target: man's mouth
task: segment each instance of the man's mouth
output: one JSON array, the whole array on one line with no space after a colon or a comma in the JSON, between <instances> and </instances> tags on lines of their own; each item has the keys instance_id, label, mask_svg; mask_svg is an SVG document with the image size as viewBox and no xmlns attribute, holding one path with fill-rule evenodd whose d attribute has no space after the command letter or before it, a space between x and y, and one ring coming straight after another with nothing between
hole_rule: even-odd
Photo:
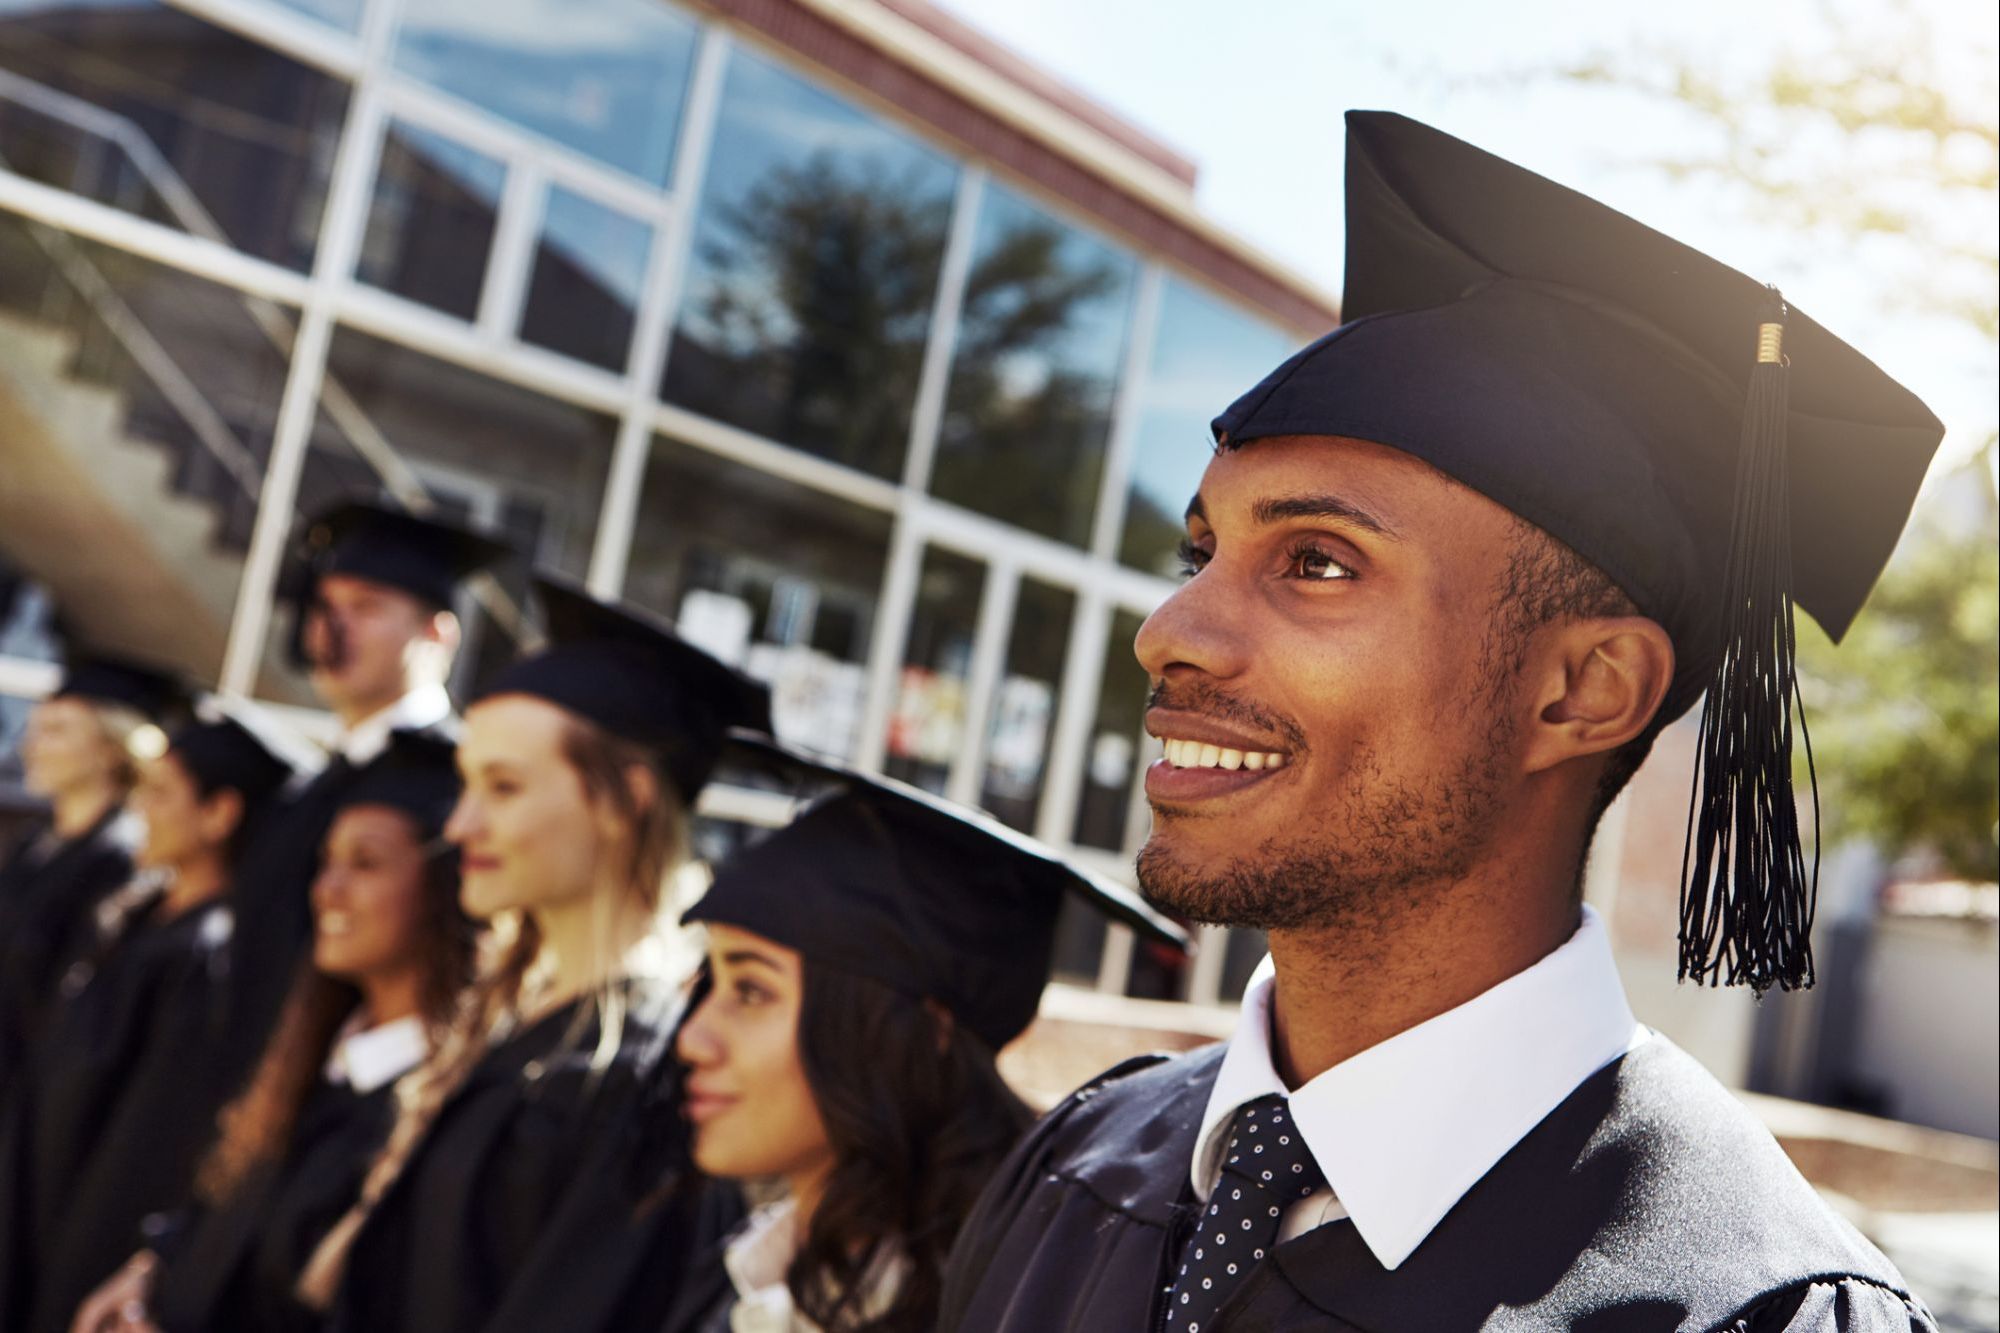
<instances>
[{"instance_id":1,"label":"man's mouth","mask_svg":"<svg viewBox=\"0 0 2000 1333\"><path fill-rule=\"evenodd\" d=\"M1155 709L1147 716L1148 731L1162 741L1165 757L1147 770L1145 781L1147 795L1155 804L1176 805L1227 796L1266 781L1290 763L1290 751L1267 748L1268 743L1209 717L1177 710Z\"/></svg>"},{"instance_id":2,"label":"man's mouth","mask_svg":"<svg viewBox=\"0 0 2000 1333\"><path fill-rule=\"evenodd\" d=\"M1168 738L1163 741L1166 762L1177 770L1190 768L1258 771L1283 767L1287 759L1286 753L1231 748L1195 741Z\"/></svg>"}]
</instances>

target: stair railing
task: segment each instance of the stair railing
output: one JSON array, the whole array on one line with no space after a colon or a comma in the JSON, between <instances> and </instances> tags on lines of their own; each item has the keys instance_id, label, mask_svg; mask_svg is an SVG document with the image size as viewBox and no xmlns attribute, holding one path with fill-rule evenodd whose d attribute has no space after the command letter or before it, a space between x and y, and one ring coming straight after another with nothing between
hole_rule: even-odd
<instances>
[{"instance_id":1,"label":"stair railing","mask_svg":"<svg viewBox=\"0 0 2000 1333\"><path fill-rule=\"evenodd\" d=\"M36 228L38 239L72 284L216 460L255 502L261 490L263 469L220 414L79 247L56 228ZM118 149L133 166L176 221L191 235L234 249L232 241L146 132L130 119L73 95L0 67L0 101L8 101L67 124ZM329 370L322 378L320 406L397 503L418 514L432 511L436 504L419 475ZM514 599L491 575L480 573L467 584L482 607L518 645L531 646L540 641ZM248 314L281 355L289 356L297 326L283 308L264 298L238 294Z\"/></svg>"}]
</instances>

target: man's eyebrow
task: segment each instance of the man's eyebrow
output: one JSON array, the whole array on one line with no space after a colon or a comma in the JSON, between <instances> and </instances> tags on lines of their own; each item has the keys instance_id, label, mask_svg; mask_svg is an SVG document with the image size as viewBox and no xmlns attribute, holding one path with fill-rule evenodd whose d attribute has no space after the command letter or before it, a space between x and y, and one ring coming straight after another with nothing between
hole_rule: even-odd
<instances>
[{"instance_id":1,"label":"man's eyebrow","mask_svg":"<svg viewBox=\"0 0 2000 1333\"><path fill-rule=\"evenodd\" d=\"M1290 519L1307 518L1331 519L1347 523L1392 540L1400 540L1400 534L1392 525L1371 510L1354 501L1333 494L1315 494L1260 499L1252 504L1252 517L1259 525L1267 525Z\"/></svg>"}]
</instances>

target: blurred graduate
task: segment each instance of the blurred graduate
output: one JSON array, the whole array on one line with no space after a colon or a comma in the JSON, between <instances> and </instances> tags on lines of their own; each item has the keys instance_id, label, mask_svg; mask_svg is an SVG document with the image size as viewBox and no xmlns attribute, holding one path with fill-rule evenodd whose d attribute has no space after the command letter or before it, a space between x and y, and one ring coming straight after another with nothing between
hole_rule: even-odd
<instances>
[{"instance_id":1,"label":"blurred graduate","mask_svg":"<svg viewBox=\"0 0 2000 1333\"><path fill-rule=\"evenodd\" d=\"M145 874L106 902L97 940L63 975L59 1006L26 1054L22 1076L9 1091L5 1125L0 1128L0 1327L51 1333L67 1329L79 1302L137 1246L142 1218L184 1200L219 1107L234 1088L233 1073L215 1054L233 1035L228 963L239 849L274 812L313 751L253 707L233 706L174 732L164 753L142 766L131 806L145 828L136 863Z\"/></svg>"},{"instance_id":2,"label":"blurred graduate","mask_svg":"<svg viewBox=\"0 0 2000 1333\"><path fill-rule=\"evenodd\" d=\"M142 763L157 756L165 743L163 728L176 724L188 703L185 689L172 673L123 657L78 654L69 662L56 690L34 707L22 747L26 786L50 805L46 816L30 822L0 867L0 1093L20 1075L17 1062L55 1000L60 973L91 943L98 904L130 880L141 828L125 807Z\"/></svg>"},{"instance_id":3,"label":"blurred graduate","mask_svg":"<svg viewBox=\"0 0 2000 1333\"><path fill-rule=\"evenodd\" d=\"M259 839L246 856L233 953L233 1007L244 1017L243 1042L224 1054L242 1070L257 1057L311 935L309 897L327 830L342 793L381 755L397 730L431 733L449 738L457 724L445 686L463 633L451 605L462 580L505 559L509 548L492 538L436 519L412 515L387 505L355 501L338 505L311 519L283 585L293 612L292 653L341 727L332 760L295 802L288 817Z\"/></svg>"},{"instance_id":4,"label":"blurred graduate","mask_svg":"<svg viewBox=\"0 0 2000 1333\"><path fill-rule=\"evenodd\" d=\"M615 1299L641 1263L663 1284L734 1216L697 1192L637 1223L649 1182L636 1163L651 1150L646 1100L682 1007L693 962L661 931L662 896L689 856L689 816L731 725L769 728L767 693L640 612L602 605L567 583L539 580L550 645L504 668L468 709L458 755L465 790L446 832L462 853L464 908L493 927L493 945L439 1050L401 1085L397 1121L356 1202L316 1249L300 1282L301 1295L343 1333L595 1327L591 1302Z\"/></svg>"},{"instance_id":5,"label":"blurred graduate","mask_svg":"<svg viewBox=\"0 0 2000 1333\"><path fill-rule=\"evenodd\" d=\"M395 1114L394 1083L424 1059L453 1016L472 967L476 931L459 904L458 862L440 837L459 790L451 744L431 736L405 731L338 798L313 890L314 940L251 1080L220 1115L220 1132L195 1177L193 1203L153 1220L146 1246L88 1300L74 1322L79 1333L115 1328L150 1328L172 1333L304 1333L319 1322L294 1291L305 1262L333 1224L357 1199L364 1172L385 1141Z\"/></svg>"},{"instance_id":6,"label":"blurred graduate","mask_svg":"<svg viewBox=\"0 0 2000 1333\"><path fill-rule=\"evenodd\" d=\"M623 1325L697 1333L925 1333L935 1327L946 1255L981 1189L1032 1118L999 1074L995 1056L1032 1022L1052 964L1056 918L1070 896L1179 952L1185 937L1126 888L1075 865L983 814L760 738L741 737L737 755L816 797L790 824L728 859L685 919L707 927L705 994L677 1035L693 1164L712 1177L783 1183L783 1196L755 1213L729 1240L721 1263L701 1266L679 1291L654 1288L667 1311Z\"/></svg>"}]
</instances>

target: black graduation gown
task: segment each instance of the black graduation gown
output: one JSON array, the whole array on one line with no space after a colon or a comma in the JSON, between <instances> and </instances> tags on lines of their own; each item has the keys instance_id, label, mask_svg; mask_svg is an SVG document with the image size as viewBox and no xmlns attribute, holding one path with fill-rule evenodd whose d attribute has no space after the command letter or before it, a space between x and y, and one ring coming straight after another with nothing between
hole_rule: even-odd
<instances>
[{"instance_id":1,"label":"black graduation gown","mask_svg":"<svg viewBox=\"0 0 2000 1333\"><path fill-rule=\"evenodd\" d=\"M232 946L232 1008L242 1017L225 1058L245 1073L262 1050L292 982L311 933L310 889L319 869L325 837L345 793L370 766L355 766L339 756L294 795L289 808L261 829L242 854L235 869L237 923ZM450 719L424 732L446 736L455 735L456 719Z\"/></svg>"},{"instance_id":2,"label":"black graduation gown","mask_svg":"<svg viewBox=\"0 0 2000 1333\"><path fill-rule=\"evenodd\" d=\"M226 899L199 906L170 921L157 920L158 905L135 920L99 963L88 984L53 1016L31 1054L28 1076L10 1103L0 1138L0 1327L32 1333L63 1333L80 1302L142 1244L141 1219L184 1202L199 1158L212 1139L216 1114L235 1086L208 1054L227 1027L226 948L231 917Z\"/></svg>"},{"instance_id":3,"label":"black graduation gown","mask_svg":"<svg viewBox=\"0 0 2000 1333\"><path fill-rule=\"evenodd\" d=\"M293 1286L315 1247L355 1200L368 1165L386 1138L395 1114L393 1083L364 1094L322 1082L301 1110L285 1160L252 1173L224 1207L191 1210L160 1249L163 1261L150 1300L152 1319L166 1333L312 1333L321 1318L294 1299Z\"/></svg>"},{"instance_id":4,"label":"black graduation gown","mask_svg":"<svg viewBox=\"0 0 2000 1333\"><path fill-rule=\"evenodd\" d=\"M452 1097L357 1237L327 1325L336 1333L460 1333L547 1333L628 1327L635 1299L669 1301L690 1258L709 1252L735 1218L702 1191L673 1191L659 1200L658 1139L663 1109L651 1090L680 1008L677 988L633 981L618 1055L602 1071L588 1069L598 1033L593 1021L571 1038L578 1005L556 1010L493 1048Z\"/></svg>"},{"instance_id":5,"label":"black graduation gown","mask_svg":"<svg viewBox=\"0 0 2000 1333\"><path fill-rule=\"evenodd\" d=\"M115 807L82 835L65 841L55 839L47 820L38 821L0 867L0 1090L13 1086L26 1051L53 1007L62 970L90 943L96 906L131 877L138 825Z\"/></svg>"},{"instance_id":6,"label":"black graduation gown","mask_svg":"<svg viewBox=\"0 0 2000 1333\"><path fill-rule=\"evenodd\" d=\"M1585 1082L1481 1179L1400 1267L1383 1270L1348 1220L1329 1223L1276 1247L1212 1321L1214 1333L1344 1330L1578 1329L1609 1330L1935 1330L1890 1263L1820 1201L1761 1125L1691 1058L1657 1035ZM1159 1325L1162 1298L1195 1207L1187 1171L1223 1047L1169 1060L1153 1057L1120 1066L1052 1111L995 1177L956 1244L946 1282L940 1333L1146 1333Z\"/></svg>"}]
</instances>

